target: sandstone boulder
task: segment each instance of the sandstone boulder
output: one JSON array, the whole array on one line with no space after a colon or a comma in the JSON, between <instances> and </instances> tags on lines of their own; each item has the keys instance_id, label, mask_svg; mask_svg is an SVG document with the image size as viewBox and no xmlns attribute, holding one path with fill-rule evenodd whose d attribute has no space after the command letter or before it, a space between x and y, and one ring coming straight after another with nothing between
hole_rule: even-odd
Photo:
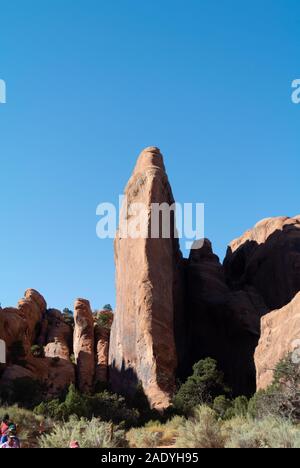
<instances>
[{"instance_id":1,"label":"sandstone boulder","mask_svg":"<svg viewBox=\"0 0 300 468\"><path fill-rule=\"evenodd\" d=\"M273 377L273 372L278 362L297 349L298 353L295 357L299 360L300 340L300 293L298 293L292 301L281 309L273 311L262 318L261 327L261 336L255 354L255 359L257 374L257 389L264 389L272 383Z\"/></svg>"},{"instance_id":2,"label":"sandstone boulder","mask_svg":"<svg viewBox=\"0 0 300 468\"><path fill-rule=\"evenodd\" d=\"M6 343L8 351L8 359L10 355L11 347L17 342L21 343L26 356L30 351L31 345L34 343L39 331L39 326L46 311L46 303L43 297L36 291L32 289L30 289L25 292L24 298L19 301L17 308L12 308L0 309L0 338L4 340Z\"/></svg>"},{"instance_id":3,"label":"sandstone boulder","mask_svg":"<svg viewBox=\"0 0 300 468\"><path fill-rule=\"evenodd\" d=\"M110 369L110 380L114 390L125 393L133 393L140 381L152 407L160 410L168 406L174 389L176 365L176 355L174 335L174 323L175 307L174 303L177 265L181 258L178 242L174 235L174 217L171 221L170 238L162 238L161 233L155 238L148 237L154 224L150 219L152 203L172 205L174 200L165 170L162 156L157 148L151 147L142 152L125 190L125 196L119 228L115 241L116 285L117 293L117 304L111 334L109 357ZM141 215L139 224L140 230L147 233L148 238L135 238L131 234L131 228L137 218L137 212ZM129 236L124 235L128 227Z\"/></svg>"},{"instance_id":4,"label":"sandstone boulder","mask_svg":"<svg viewBox=\"0 0 300 468\"><path fill-rule=\"evenodd\" d=\"M95 371L94 338L94 321L89 301L83 299L79 299L75 302L74 315L75 328L74 331L74 343L73 343L75 359L77 367L77 376L78 386L81 392L88 393L92 391Z\"/></svg>"}]
</instances>

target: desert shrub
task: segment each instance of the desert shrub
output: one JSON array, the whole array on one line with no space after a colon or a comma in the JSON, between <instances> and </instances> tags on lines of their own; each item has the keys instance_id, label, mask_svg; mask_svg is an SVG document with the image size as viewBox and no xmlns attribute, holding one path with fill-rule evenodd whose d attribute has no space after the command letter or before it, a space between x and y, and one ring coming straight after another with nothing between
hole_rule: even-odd
<instances>
[{"instance_id":1,"label":"desert shrub","mask_svg":"<svg viewBox=\"0 0 300 468\"><path fill-rule=\"evenodd\" d=\"M31 352L32 356L36 357L37 358L43 358L44 356L44 350L43 346L37 345L33 345L31 348Z\"/></svg>"},{"instance_id":2,"label":"desert shrub","mask_svg":"<svg viewBox=\"0 0 300 468\"><path fill-rule=\"evenodd\" d=\"M179 448L223 448L225 443L225 438L222 432L222 423L218 420L217 415L210 407L202 405L197 407L194 411L193 417L185 422L178 430L178 436L176 439L176 446Z\"/></svg>"},{"instance_id":3,"label":"desert shrub","mask_svg":"<svg viewBox=\"0 0 300 468\"><path fill-rule=\"evenodd\" d=\"M110 423L101 421L95 418L90 421L84 418L80 419L73 415L68 422L55 424L50 434L46 434L40 437L39 442L39 446L42 448L68 448L71 440L77 440L81 448L118 448L127 446L127 442L125 436L125 431Z\"/></svg>"},{"instance_id":4,"label":"desert shrub","mask_svg":"<svg viewBox=\"0 0 300 468\"><path fill-rule=\"evenodd\" d=\"M40 429L41 424L44 424L44 418L36 415L31 411L14 406L10 406L6 407L0 407L0 415L8 413L10 417L10 421L17 425L17 432L20 439L22 448L35 447L37 446L36 438L38 437ZM47 424L51 424L50 422Z\"/></svg>"},{"instance_id":5,"label":"desert shrub","mask_svg":"<svg viewBox=\"0 0 300 468\"><path fill-rule=\"evenodd\" d=\"M231 419L238 416L246 416L248 413L248 405L249 403L247 397L243 396L240 396L233 400L226 399L225 397L219 397L214 400L213 408L222 419L226 420ZM225 398L224 402L221 398Z\"/></svg>"},{"instance_id":6,"label":"desert shrub","mask_svg":"<svg viewBox=\"0 0 300 468\"><path fill-rule=\"evenodd\" d=\"M128 407L124 398L116 394L113 394L107 391L104 391L93 396L89 397L90 407L90 414L100 418L105 421L111 421L118 424L124 422L125 427L130 427L139 424L139 413L137 409Z\"/></svg>"},{"instance_id":7,"label":"desert shrub","mask_svg":"<svg viewBox=\"0 0 300 468\"><path fill-rule=\"evenodd\" d=\"M96 321L98 326L105 328L111 329L111 320L107 313L99 313Z\"/></svg>"},{"instance_id":8,"label":"desert shrub","mask_svg":"<svg viewBox=\"0 0 300 468\"><path fill-rule=\"evenodd\" d=\"M185 383L180 387L173 400L173 404L176 411L180 414L188 416L197 405L204 404L212 404L215 397L228 393L229 390L224 383L224 376L222 372L218 370L216 361L210 358L200 361L193 366L193 375L189 377Z\"/></svg>"},{"instance_id":9,"label":"desert shrub","mask_svg":"<svg viewBox=\"0 0 300 468\"><path fill-rule=\"evenodd\" d=\"M220 395L214 399L213 405L212 407L214 411L215 411L219 418L224 419L226 419L231 411L232 411L232 401L229 399L224 395Z\"/></svg>"},{"instance_id":10,"label":"desert shrub","mask_svg":"<svg viewBox=\"0 0 300 468\"><path fill-rule=\"evenodd\" d=\"M103 306L103 310L110 311L112 312L113 310L111 305L109 304L107 304Z\"/></svg>"},{"instance_id":11,"label":"desert shrub","mask_svg":"<svg viewBox=\"0 0 300 468\"><path fill-rule=\"evenodd\" d=\"M59 399L53 399L55 400L45 401L47 402L42 402L37 406L33 410L35 415L42 416L49 418L53 420L62 420L66 419L66 414L64 405L61 403Z\"/></svg>"},{"instance_id":12,"label":"desert shrub","mask_svg":"<svg viewBox=\"0 0 300 468\"><path fill-rule=\"evenodd\" d=\"M54 400L42 403L34 410L36 414L48 416L56 420L67 420L73 415L90 419L93 417L98 417L105 421L111 421L116 424L123 422L125 427L129 427L138 424L139 414L137 410L128 408L124 398L106 391L91 396L82 394L76 389L74 385L70 385L64 401Z\"/></svg>"},{"instance_id":13,"label":"desert shrub","mask_svg":"<svg viewBox=\"0 0 300 468\"><path fill-rule=\"evenodd\" d=\"M150 421L145 425L145 429L149 431L155 432L161 434L160 441L160 445L172 445L178 434L179 429L186 421L184 417L180 416L176 416L164 423L157 421Z\"/></svg>"},{"instance_id":14,"label":"desert shrub","mask_svg":"<svg viewBox=\"0 0 300 468\"><path fill-rule=\"evenodd\" d=\"M67 308L64 309L62 314L64 322L69 325L73 328L74 326L74 318L73 311Z\"/></svg>"},{"instance_id":15,"label":"desert shrub","mask_svg":"<svg viewBox=\"0 0 300 468\"><path fill-rule=\"evenodd\" d=\"M263 418L269 415L291 419L296 422L300 420L300 368L299 364L293 363L290 354L278 363L274 371L274 375L272 384L267 389L257 392L249 402L249 412L252 417Z\"/></svg>"},{"instance_id":16,"label":"desert shrub","mask_svg":"<svg viewBox=\"0 0 300 468\"><path fill-rule=\"evenodd\" d=\"M127 439L131 448L154 448L159 446L161 442L162 436L163 435L162 431L151 430L148 428L135 428L130 430L127 434Z\"/></svg>"},{"instance_id":17,"label":"desert shrub","mask_svg":"<svg viewBox=\"0 0 300 468\"><path fill-rule=\"evenodd\" d=\"M226 444L226 448L296 448L300 447L300 429L298 428L289 421L284 419L275 418L271 416L259 420L255 420L248 416L247 418L239 417L235 418L227 422L224 428L227 440Z\"/></svg>"},{"instance_id":18,"label":"desert shrub","mask_svg":"<svg viewBox=\"0 0 300 468\"><path fill-rule=\"evenodd\" d=\"M43 389L41 383L37 380L33 379L29 377L23 377L14 380L10 384L6 386L2 386L0 390L0 395L1 401L7 404L11 405L18 404L24 408L31 409L35 407L42 399Z\"/></svg>"}]
</instances>

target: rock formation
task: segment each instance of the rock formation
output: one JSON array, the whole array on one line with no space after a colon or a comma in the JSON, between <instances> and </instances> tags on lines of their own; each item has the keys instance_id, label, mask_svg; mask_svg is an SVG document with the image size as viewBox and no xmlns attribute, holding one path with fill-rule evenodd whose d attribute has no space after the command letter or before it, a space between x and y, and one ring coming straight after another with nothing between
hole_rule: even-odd
<instances>
[{"instance_id":1,"label":"rock formation","mask_svg":"<svg viewBox=\"0 0 300 468\"><path fill-rule=\"evenodd\" d=\"M186 330L188 346L187 374L191 373L192 365L199 360L208 357L216 359L220 368L224 371L226 379L236 395L240 394L251 395L255 390L255 369L253 356L259 337L261 316L268 311L260 296L251 287L244 291L232 291L226 283L224 269L217 256L213 253L211 243L206 239L202 248L191 250L190 256L187 266L187 299Z\"/></svg>"},{"instance_id":2,"label":"rock formation","mask_svg":"<svg viewBox=\"0 0 300 468\"><path fill-rule=\"evenodd\" d=\"M79 299L75 302L74 317L75 324L74 335L74 352L77 369L77 376L78 386L81 392L88 393L92 391L94 378L95 368L94 343L94 323L89 301L83 299Z\"/></svg>"},{"instance_id":3,"label":"rock formation","mask_svg":"<svg viewBox=\"0 0 300 468\"><path fill-rule=\"evenodd\" d=\"M89 393L108 381L116 392L133 395L141 384L151 406L161 411L169 406L177 377L183 380L190 374L194 363L208 356L216 359L234 393L250 395L258 388L265 388L272 381L272 370L280 359L300 345L300 216L269 218L262 221L230 244L223 265L214 253L210 242L206 240L193 248L188 259L182 259L175 228L174 200L160 151L152 146L144 150L139 157L132 175L127 185L115 245L117 304L114 320L111 312L103 311L93 315L88 301L80 298L75 302L74 333L70 320L54 309L47 310L45 299L35 290L29 289L16 308L0 309L0 338L7 344L7 364L0 367L0 387L9 385L18 378L29 378L39 380L45 389L45 398L55 398L71 383L76 382L81 392ZM74 350L76 365L72 364L70 356Z\"/></svg>"},{"instance_id":4,"label":"rock formation","mask_svg":"<svg viewBox=\"0 0 300 468\"><path fill-rule=\"evenodd\" d=\"M292 301L287 305L264 316L262 320L261 337L255 353L255 360L257 372L257 389L265 389L273 381L273 371L277 363L282 359L297 349L298 351L295 357L299 363L300 337L300 293L298 293Z\"/></svg>"},{"instance_id":5,"label":"rock formation","mask_svg":"<svg viewBox=\"0 0 300 468\"><path fill-rule=\"evenodd\" d=\"M40 381L44 389L44 397L48 399L55 398L72 383L76 382L74 367L70 360L70 351L72 344L72 328L63 322L62 313L54 310L46 311L46 303L44 299L37 291L31 289L26 291L24 299L20 300L17 308L0 309L0 338L5 340L8 350L8 361L3 370L0 381L1 388L8 386L16 379L27 378ZM44 346L45 357L36 358L31 355L31 348L35 343Z\"/></svg>"},{"instance_id":6,"label":"rock formation","mask_svg":"<svg viewBox=\"0 0 300 468\"><path fill-rule=\"evenodd\" d=\"M9 359L12 346L16 343L20 343L22 346L26 356L30 351L31 346L35 340L37 335L37 327L42 320L43 314L45 314L47 305L43 297L36 291L31 289L30 289L25 292L24 298L19 301L17 308L10 308L0 309L0 338L4 340L6 343Z\"/></svg>"},{"instance_id":7,"label":"rock formation","mask_svg":"<svg viewBox=\"0 0 300 468\"><path fill-rule=\"evenodd\" d=\"M289 303L300 290L300 217L293 218L285 217L269 218L257 223L255 227L230 244L224 264L227 278L233 288L244 288L248 285L255 287L258 293L260 293L270 310L278 309Z\"/></svg>"},{"instance_id":8,"label":"rock formation","mask_svg":"<svg viewBox=\"0 0 300 468\"><path fill-rule=\"evenodd\" d=\"M108 379L108 367L109 349L110 333L110 329L102 326L96 325L95 328L96 357L95 383L97 389L97 384L107 383Z\"/></svg>"},{"instance_id":9,"label":"rock formation","mask_svg":"<svg viewBox=\"0 0 300 468\"><path fill-rule=\"evenodd\" d=\"M69 360L70 356L70 351L72 348L73 336L73 332L72 327L64 322L63 317L60 311L54 309L50 309L47 314L48 327L47 340L47 344L45 347L45 357L58 357L62 359Z\"/></svg>"},{"instance_id":10,"label":"rock formation","mask_svg":"<svg viewBox=\"0 0 300 468\"><path fill-rule=\"evenodd\" d=\"M174 389L176 365L176 356L174 334L174 302L177 264L181 257L177 239L171 234L171 238L162 238L160 231L157 238L134 238L131 234L132 225L139 225L141 231L149 235L154 225L150 218L152 203L172 205L174 200L165 170L162 156L157 148L151 147L143 151L139 157L135 168L125 190L125 196L119 228L115 241L116 285L117 289L117 303L114 322L112 327L109 358L110 364L110 379L114 390L127 393L134 392L140 381L151 405L159 410L168 406ZM174 219L172 219L170 233L174 232ZM128 228L129 236L124 235ZM137 223L138 212L141 216Z\"/></svg>"}]
</instances>

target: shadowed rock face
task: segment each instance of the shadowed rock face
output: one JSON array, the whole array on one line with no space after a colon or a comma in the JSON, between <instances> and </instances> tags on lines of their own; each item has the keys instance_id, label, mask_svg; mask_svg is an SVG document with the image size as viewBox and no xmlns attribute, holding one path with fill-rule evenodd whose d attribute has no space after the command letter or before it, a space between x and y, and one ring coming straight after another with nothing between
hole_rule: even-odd
<instances>
[{"instance_id":1,"label":"shadowed rock face","mask_svg":"<svg viewBox=\"0 0 300 468\"><path fill-rule=\"evenodd\" d=\"M255 361L257 372L257 389L264 389L273 382L273 372L278 362L296 349L300 350L300 293L298 293L292 301L287 305L264 316L261 325L261 335L259 343L255 353ZM299 350L296 357L299 360Z\"/></svg>"},{"instance_id":2,"label":"shadowed rock face","mask_svg":"<svg viewBox=\"0 0 300 468\"><path fill-rule=\"evenodd\" d=\"M257 373L257 388L264 388L271 383L274 368L277 362L285 356L291 349L294 339L300 336L299 297L294 298L300 290L300 216L292 218L286 217L268 218L256 224L254 228L248 231L230 244L224 264L228 282L232 288L245 290L251 287L259 294L266 304L268 309L264 312L261 322L261 338L255 354L255 361Z\"/></svg>"},{"instance_id":3,"label":"shadowed rock face","mask_svg":"<svg viewBox=\"0 0 300 468\"><path fill-rule=\"evenodd\" d=\"M244 288L249 285L255 287L271 310L280 308L289 303L300 290L300 218L277 217L263 220L257 224L253 229L248 231L242 236L230 243L224 264L227 278L233 288Z\"/></svg>"},{"instance_id":4,"label":"shadowed rock face","mask_svg":"<svg viewBox=\"0 0 300 468\"><path fill-rule=\"evenodd\" d=\"M110 329L96 325L95 328L96 359L95 382L95 385L102 383L106 383L108 380L108 367L109 351L110 333Z\"/></svg>"},{"instance_id":5,"label":"shadowed rock face","mask_svg":"<svg viewBox=\"0 0 300 468\"><path fill-rule=\"evenodd\" d=\"M259 338L260 324L260 318L268 310L260 296L251 287L244 291L232 291L226 283L224 270L217 256L213 253L210 241L205 240L203 247L197 250L192 250L187 265L187 300L188 313L186 317L187 327L186 331L188 345L187 374L191 373L192 364L207 357L216 359L220 368L225 374L226 380L236 395L242 394L249 395L255 391L255 369L253 355Z\"/></svg>"},{"instance_id":6,"label":"shadowed rock face","mask_svg":"<svg viewBox=\"0 0 300 468\"><path fill-rule=\"evenodd\" d=\"M75 324L74 335L74 344L73 342L75 359L77 366L77 374L78 386L81 392L88 393L92 391L94 378L95 367L94 346L94 323L89 301L83 299L79 299L75 302L74 311L74 320Z\"/></svg>"},{"instance_id":7,"label":"shadowed rock face","mask_svg":"<svg viewBox=\"0 0 300 468\"><path fill-rule=\"evenodd\" d=\"M123 206L123 215L115 241L117 305L111 335L109 360L110 364L110 379L114 390L126 393L134 392L137 383L141 382L151 405L159 410L168 406L175 382L176 358L174 335L174 302L177 266L181 258L177 239L166 239L144 239L122 238L126 225L132 221L131 210L135 203L143 203L148 211L146 231L151 232L150 209L152 203L165 203L172 205L174 200L165 170L162 156L157 148L150 147L142 152L125 190L127 201Z\"/></svg>"}]
</instances>

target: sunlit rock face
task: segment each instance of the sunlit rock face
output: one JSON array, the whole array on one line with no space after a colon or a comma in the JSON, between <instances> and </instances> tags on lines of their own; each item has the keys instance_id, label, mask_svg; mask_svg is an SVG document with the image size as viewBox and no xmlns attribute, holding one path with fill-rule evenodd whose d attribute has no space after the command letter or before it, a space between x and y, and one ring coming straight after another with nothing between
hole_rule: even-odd
<instances>
[{"instance_id":1,"label":"sunlit rock face","mask_svg":"<svg viewBox=\"0 0 300 468\"><path fill-rule=\"evenodd\" d=\"M124 238L124 232L132 220L131 210L135 203L141 203L147 210L146 222L143 226L147 233L151 232L151 220L150 215L152 203L172 205L174 200L165 169L162 155L157 148L152 147L144 150L139 157L135 168L125 190L126 201L115 241L115 254L117 303L111 335L109 359L110 367L110 380L114 390L126 393L133 392L140 382L151 406L159 410L168 407L174 388L177 361L176 357L174 333L174 321L175 307L174 298L176 294L175 287L178 276L177 269L181 259L178 240L174 238L174 217L171 223L171 238Z\"/></svg>"}]
</instances>

